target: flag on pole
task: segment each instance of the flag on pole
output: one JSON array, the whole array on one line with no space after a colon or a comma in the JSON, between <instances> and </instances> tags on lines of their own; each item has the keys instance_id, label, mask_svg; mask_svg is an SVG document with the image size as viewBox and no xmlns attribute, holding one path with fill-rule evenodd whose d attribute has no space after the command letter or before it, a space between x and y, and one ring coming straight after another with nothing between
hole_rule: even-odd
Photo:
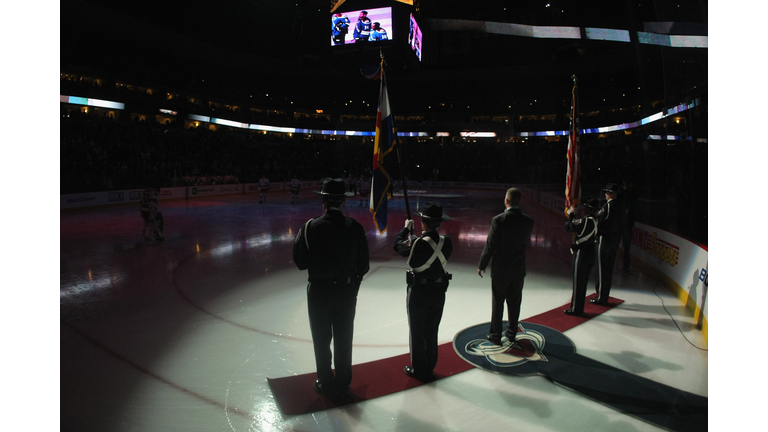
<instances>
[{"instance_id":1,"label":"flag on pole","mask_svg":"<svg viewBox=\"0 0 768 432\"><path fill-rule=\"evenodd\" d=\"M380 65L365 65L360 68L361 74L368 79L374 80L375 78L376 80L380 79L383 71L383 67L379 64Z\"/></svg>"},{"instance_id":2,"label":"flag on pole","mask_svg":"<svg viewBox=\"0 0 768 432\"><path fill-rule=\"evenodd\" d=\"M396 134L388 100L386 80L382 65L381 74L380 94L376 125L373 164L373 176L371 180L371 193L369 209L373 215L374 221L380 233L386 232L387 226L387 203L390 196L390 188L391 182L385 159L394 149Z\"/></svg>"},{"instance_id":3,"label":"flag on pole","mask_svg":"<svg viewBox=\"0 0 768 432\"><path fill-rule=\"evenodd\" d=\"M575 76L573 76L574 84L572 94L571 119L569 131L569 138L567 152L567 161L568 159L565 193L565 198L566 202L565 214L570 215L581 201L580 166L580 150L578 109L577 86L577 81Z\"/></svg>"}]
</instances>

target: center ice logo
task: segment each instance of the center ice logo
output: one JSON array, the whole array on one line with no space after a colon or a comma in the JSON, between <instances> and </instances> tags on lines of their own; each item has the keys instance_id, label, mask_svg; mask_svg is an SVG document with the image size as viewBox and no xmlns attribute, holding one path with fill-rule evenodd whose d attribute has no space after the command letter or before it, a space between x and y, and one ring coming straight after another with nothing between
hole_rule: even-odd
<instances>
[{"instance_id":1,"label":"center ice logo","mask_svg":"<svg viewBox=\"0 0 768 432\"><path fill-rule=\"evenodd\" d=\"M476 339L469 342L465 345L464 351L469 355L485 357L490 364L499 367L510 367L519 366L529 362L534 362L538 361L549 362L542 352L545 344L545 338L543 334L535 330L525 329L521 323L517 326L521 330L516 337L516 342L508 340L507 336L502 336L502 346L496 345L485 339Z\"/></svg>"}]
</instances>

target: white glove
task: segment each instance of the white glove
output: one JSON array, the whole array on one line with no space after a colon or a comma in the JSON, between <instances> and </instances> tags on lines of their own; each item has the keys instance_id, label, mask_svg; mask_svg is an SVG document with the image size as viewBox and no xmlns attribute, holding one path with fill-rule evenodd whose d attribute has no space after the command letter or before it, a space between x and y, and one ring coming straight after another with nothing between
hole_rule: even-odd
<instances>
[{"instance_id":1,"label":"white glove","mask_svg":"<svg viewBox=\"0 0 768 432\"><path fill-rule=\"evenodd\" d=\"M413 231L414 223L414 221L410 219L406 219L405 222L405 228L410 229L408 230Z\"/></svg>"}]
</instances>

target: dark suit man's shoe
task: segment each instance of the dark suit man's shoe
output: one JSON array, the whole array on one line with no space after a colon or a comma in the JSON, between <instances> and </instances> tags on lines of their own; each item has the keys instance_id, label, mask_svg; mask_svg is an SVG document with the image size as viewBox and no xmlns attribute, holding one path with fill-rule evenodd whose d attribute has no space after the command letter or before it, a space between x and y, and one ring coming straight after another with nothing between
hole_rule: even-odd
<instances>
[{"instance_id":1,"label":"dark suit man's shoe","mask_svg":"<svg viewBox=\"0 0 768 432\"><path fill-rule=\"evenodd\" d=\"M521 344L520 346L520 343L516 341L511 341L510 345L506 347L507 350L514 349L514 350L523 351L524 353L525 350Z\"/></svg>"},{"instance_id":2,"label":"dark suit man's shoe","mask_svg":"<svg viewBox=\"0 0 768 432\"><path fill-rule=\"evenodd\" d=\"M502 345L501 338L499 337L495 337L490 334L488 334L487 336L486 334L486 339L492 343L496 345Z\"/></svg>"},{"instance_id":3,"label":"dark suit man's shoe","mask_svg":"<svg viewBox=\"0 0 768 432\"><path fill-rule=\"evenodd\" d=\"M404 369L404 373L410 377L416 378L413 367L411 366L405 366Z\"/></svg>"},{"instance_id":4,"label":"dark suit man's shoe","mask_svg":"<svg viewBox=\"0 0 768 432\"><path fill-rule=\"evenodd\" d=\"M607 302L603 302L598 300L597 298L589 299L590 303L606 306L605 305L609 304Z\"/></svg>"},{"instance_id":5,"label":"dark suit man's shoe","mask_svg":"<svg viewBox=\"0 0 768 432\"><path fill-rule=\"evenodd\" d=\"M582 314L578 312L573 311L569 309L564 310L564 312L566 315L577 316L581 316Z\"/></svg>"},{"instance_id":6,"label":"dark suit man's shoe","mask_svg":"<svg viewBox=\"0 0 768 432\"><path fill-rule=\"evenodd\" d=\"M404 373L408 376L419 380L423 382L424 383L428 383L434 381L435 381L436 378L431 373L430 375L425 377L417 375L415 372L414 368L411 366L405 366L404 369Z\"/></svg>"}]
</instances>

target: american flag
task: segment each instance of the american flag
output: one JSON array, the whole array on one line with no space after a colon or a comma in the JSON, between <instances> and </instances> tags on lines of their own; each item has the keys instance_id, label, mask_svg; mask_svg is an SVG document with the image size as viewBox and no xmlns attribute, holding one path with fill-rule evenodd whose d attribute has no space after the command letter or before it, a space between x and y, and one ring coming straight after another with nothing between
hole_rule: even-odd
<instances>
[{"instance_id":1,"label":"american flag","mask_svg":"<svg viewBox=\"0 0 768 432\"><path fill-rule=\"evenodd\" d=\"M375 80L380 79L383 72L383 67L380 65L363 65L360 69L362 75L368 79Z\"/></svg>"},{"instance_id":2,"label":"american flag","mask_svg":"<svg viewBox=\"0 0 768 432\"><path fill-rule=\"evenodd\" d=\"M580 164L580 150L578 108L577 86L576 77L573 76L574 84L572 94L571 119L569 131L569 139L567 153L568 162L565 191L565 198L566 202L565 209L565 214L570 215L581 201Z\"/></svg>"}]
</instances>

